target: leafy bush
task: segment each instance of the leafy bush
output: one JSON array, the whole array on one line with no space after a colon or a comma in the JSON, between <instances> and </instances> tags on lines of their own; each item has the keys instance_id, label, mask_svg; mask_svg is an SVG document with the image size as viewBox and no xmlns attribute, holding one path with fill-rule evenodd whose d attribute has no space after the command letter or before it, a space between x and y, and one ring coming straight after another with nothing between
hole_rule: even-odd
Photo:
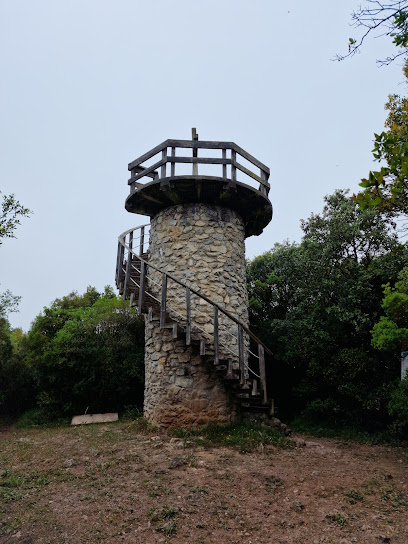
<instances>
[{"instance_id":1,"label":"leafy bush","mask_svg":"<svg viewBox=\"0 0 408 544\"><path fill-rule=\"evenodd\" d=\"M400 436L408 437L408 374L399 382L398 386L391 395L391 399L388 405L389 414L394 418L391 429Z\"/></svg>"}]
</instances>

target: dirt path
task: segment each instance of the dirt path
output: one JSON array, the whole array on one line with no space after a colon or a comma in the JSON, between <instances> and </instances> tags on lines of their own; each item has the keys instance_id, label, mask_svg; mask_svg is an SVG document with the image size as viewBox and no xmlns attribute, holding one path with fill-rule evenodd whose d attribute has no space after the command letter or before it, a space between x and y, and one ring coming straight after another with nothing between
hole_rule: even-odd
<instances>
[{"instance_id":1,"label":"dirt path","mask_svg":"<svg viewBox=\"0 0 408 544\"><path fill-rule=\"evenodd\" d=\"M352 444L333 439L294 437L298 444L293 450L261 446L257 451L243 454L232 448L204 448L161 433L143 435L128 423L74 428L27 430L4 429L0 434L0 542L9 544L122 542L129 543L247 544L370 543L408 544L408 449Z\"/></svg>"}]
</instances>

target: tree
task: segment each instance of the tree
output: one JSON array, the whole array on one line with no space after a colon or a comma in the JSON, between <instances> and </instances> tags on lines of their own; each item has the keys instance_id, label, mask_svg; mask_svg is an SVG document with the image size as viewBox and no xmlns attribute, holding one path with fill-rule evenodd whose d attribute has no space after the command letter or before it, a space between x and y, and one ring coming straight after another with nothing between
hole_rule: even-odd
<instances>
[{"instance_id":1,"label":"tree","mask_svg":"<svg viewBox=\"0 0 408 544\"><path fill-rule=\"evenodd\" d=\"M405 351L408 347L408 267L404 267L398 276L398 280L393 289L388 282L384 287L384 296L382 306L386 316L381 316L379 322L375 324L372 333L372 344L377 349L385 351Z\"/></svg>"},{"instance_id":2,"label":"tree","mask_svg":"<svg viewBox=\"0 0 408 544\"><path fill-rule=\"evenodd\" d=\"M94 287L89 287L84 295L73 292L61 299L57 299L36 318L28 335L29 348L26 359L35 370L37 382L38 405L55 415L66 415L76 413L84 413L88 406L90 412L105 411L119 411L127 405L141 405L143 400L144 364L144 329L143 322L124 300L113 295L112 289L106 288L102 295Z\"/></svg>"},{"instance_id":3,"label":"tree","mask_svg":"<svg viewBox=\"0 0 408 544\"><path fill-rule=\"evenodd\" d=\"M311 417L368 425L370 421L386 419L389 394L399 370L399 363L392 354L381 354L371 346L371 329L382 313L381 306L382 283L395 280L408 255L407 248L399 243L386 218L373 208L362 210L342 191L326 198L322 214L314 214L306 221L302 221L303 239L299 245L286 243L276 247L248 264L248 282L251 324L274 354L271 370L273 377L271 388L283 415L289 417L304 410Z\"/></svg>"},{"instance_id":4,"label":"tree","mask_svg":"<svg viewBox=\"0 0 408 544\"><path fill-rule=\"evenodd\" d=\"M399 49L398 53L377 62L384 64L389 64L397 58L401 56L406 56L408 52L408 1L400 0L390 0L386 2L375 0L366 0L366 3L352 13L352 26L357 29L362 29L362 35L357 39L353 38L349 38L348 49L348 53L341 55L336 55L336 60L343 60L348 57L352 56L359 52L363 44L369 35L382 36L390 36L393 42Z\"/></svg>"},{"instance_id":5,"label":"tree","mask_svg":"<svg viewBox=\"0 0 408 544\"><path fill-rule=\"evenodd\" d=\"M408 99L395 95L391 95L385 107L389 111L385 125L387 129L379 134L375 134L375 140L373 154L376 161L386 163L379 170L370 172L367 179L362 179L360 185L364 190L353 196L355 200L362 208L375 207L391 216L408 216ZM408 64L405 70L408 77Z\"/></svg>"},{"instance_id":6,"label":"tree","mask_svg":"<svg viewBox=\"0 0 408 544\"><path fill-rule=\"evenodd\" d=\"M0 245L2 244L3 238L10 237L15 237L14 232L16 228L20 223L20 218L30 215L31 211L27 208L23 207L15 198L15 194L3 195L0 214ZM1 190L0 194L2 194Z\"/></svg>"}]
</instances>

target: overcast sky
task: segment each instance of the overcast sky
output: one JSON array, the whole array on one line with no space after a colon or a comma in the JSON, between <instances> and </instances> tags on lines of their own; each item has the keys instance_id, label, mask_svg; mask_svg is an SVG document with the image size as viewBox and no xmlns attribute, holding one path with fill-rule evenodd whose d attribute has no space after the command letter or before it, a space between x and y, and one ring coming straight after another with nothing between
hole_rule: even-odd
<instances>
[{"instance_id":1,"label":"overcast sky","mask_svg":"<svg viewBox=\"0 0 408 544\"><path fill-rule=\"evenodd\" d=\"M146 222L146 218L127 213L123 205L128 192L128 163L167 138L191 139L191 127L196 127L201 140L232 140L270 167L271 198L274 209L274 218L261 236L247 239L246 250L250 259L286 239L300 241L300 220L322 209L323 197L338 188L358 189L358 182L374 166L371 155L373 132L381 132L385 118L384 106L388 93L405 93L400 61L386 68L378 68L375 61L393 50L388 39L369 40L360 55L340 63L331 61L335 54L346 51L348 38L359 34L350 28L350 13L359 6L358 0L288 0L277 2L273 0L115 0L0 0L1 125L0 132L0 191L13 194L34 213L16 231L17 239L6 239L0 249L0 291L7 289L22 297L20 312L10 316L11 325L27 330L35 316L55 299L75 290L81 293L90 284L101 290L107 284L113 285L118 234L129 228Z\"/></svg>"}]
</instances>

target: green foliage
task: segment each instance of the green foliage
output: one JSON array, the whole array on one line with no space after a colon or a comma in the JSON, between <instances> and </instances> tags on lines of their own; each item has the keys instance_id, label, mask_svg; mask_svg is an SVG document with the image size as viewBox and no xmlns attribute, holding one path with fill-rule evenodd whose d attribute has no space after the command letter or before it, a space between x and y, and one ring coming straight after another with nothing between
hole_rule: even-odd
<instances>
[{"instance_id":1,"label":"green foliage","mask_svg":"<svg viewBox=\"0 0 408 544\"><path fill-rule=\"evenodd\" d=\"M381 316L379 321L374 326L372 330L372 345L377 349L384 351L392 351L396 352L404 350L408 347L408 267L404 267L399 274L394 288L391 288L388 282L384 287L384 296L382 306L386 316Z\"/></svg>"},{"instance_id":2,"label":"green foliage","mask_svg":"<svg viewBox=\"0 0 408 544\"><path fill-rule=\"evenodd\" d=\"M407 215L408 211L408 99L395 95L390 95L386 107L389 113L385 125L387 130L375 135L373 154L375 160L384 164L378 171L370 171L368 178L362 179L360 185L364 190L354 196L355 201L363 208L376 207L383 212L393 215L398 214ZM404 72L406 77L408 76L408 64L406 64Z\"/></svg>"},{"instance_id":3,"label":"green foliage","mask_svg":"<svg viewBox=\"0 0 408 544\"><path fill-rule=\"evenodd\" d=\"M406 439L408 436L408 373L399 383L397 387L393 392L388 406L388 410L390 414L394 419L392 426L392 429L399 435L403 435Z\"/></svg>"},{"instance_id":4,"label":"green foliage","mask_svg":"<svg viewBox=\"0 0 408 544\"><path fill-rule=\"evenodd\" d=\"M273 378L269 386L284 419L303 411L314 420L332 420L339 424L377 426L388 417L386 408L394 381L399 371L399 364L391 354L381 354L372 348L370 331L381 314L381 296L383 283L395 280L407 257L407 249L399 243L388 222L373 208L361 209L341 191L325 198L323 214L315 214L301 224L304 234L301 244L280 244L248 264L247 273L251 326L256 334L265 342L274 354L269 373Z\"/></svg>"},{"instance_id":5,"label":"green foliage","mask_svg":"<svg viewBox=\"0 0 408 544\"><path fill-rule=\"evenodd\" d=\"M15 198L15 194L7 195L3 194L0 211L0 246L3 242L3 238L10 237L14 237L14 232L16 228L20 223L20 218L30 215L31 211L27 208L24 208ZM0 196L2 193L0 190Z\"/></svg>"},{"instance_id":6,"label":"green foliage","mask_svg":"<svg viewBox=\"0 0 408 544\"><path fill-rule=\"evenodd\" d=\"M34 399L34 377L32 369L24 358L26 346L26 338L21 330L11 331L8 321L4 318L0 318L0 414L5 415L15 415L32 406Z\"/></svg>"},{"instance_id":7,"label":"green foliage","mask_svg":"<svg viewBox=\"0 0 408 544\"><path fill-rule=\"evenodd\" d=\"M197 429L191 428L187 429L181 428L174 429L173 434L177 437L198 444L210 447L228 446L236 448L242 451L252 451L261 444L269 444L281 447L293 447L293 442L289 439L283 436L281 432L274 427L268 427L258 424L237 421L229 424L212 424L201 427Z\"/></svg>"},{"instance_id":8,"label":"green foliage","mask_svg":"<svg viewBox=\"0 0 408 544\"><path fill-rule=\"evenodd\" d=\"M118 411L128 404L142 403L144 371L144 340L143 323L134 310L129 308L128 303L114 296L109 288L101 295L93 287L89 287L83 296L71 293L61 299L57 299L37 317L28 335L29 348L27 358L35 370L38 386L37 402L39 406L52 412L64 415L75 413L106 411Z\"/></svg>"}]
</instances>

